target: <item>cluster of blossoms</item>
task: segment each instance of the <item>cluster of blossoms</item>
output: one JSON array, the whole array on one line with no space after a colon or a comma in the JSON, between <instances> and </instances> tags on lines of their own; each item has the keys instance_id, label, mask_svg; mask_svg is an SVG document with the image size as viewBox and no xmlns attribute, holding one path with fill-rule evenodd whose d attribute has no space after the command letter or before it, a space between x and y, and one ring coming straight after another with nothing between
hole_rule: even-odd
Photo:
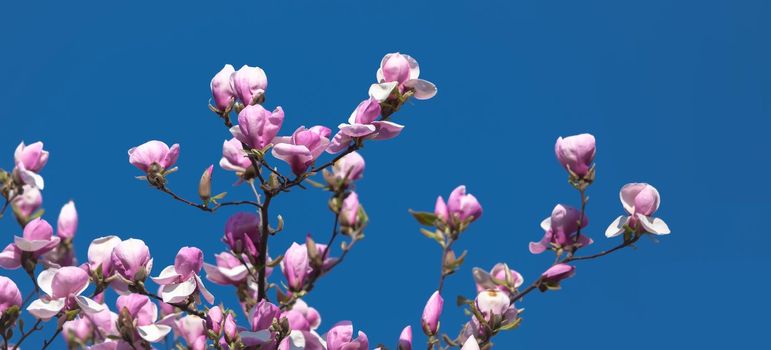
<instances>
[{"instance_id":1,"label":"cluster of blossoms","mask_svg":"<svg viewBox=\"0 0 771 350\"><path fill-rule=\"evenodd\" d=\"M128 150L129 162L143 173L138 178L177 201L209 213L226 206L250 208L230 215L225 222L222 237L225 249L210 257L197 247L182 247L168 266L153 274L154 260L149 247L141 239L106 236L91 240L85 262L78 263L73 246L79 214L71 200L60 209L56 230L41 215L43 180L39 173L49 159L41 141L27 146L21 142L14 155L15 165L11 172L0 171L0 186L5 202L0 217L10 205L22 231L0 254L0 268L25 270L36 288L24 299L15 281L0 275L0 332L6 348L14 341L14 328L18 328L17 346L40 328L41 323L56 319L56 333L42 345L45 350L60 333L68 347L99 350L152 349L156 343L176 343L179 349L318 350L370 350L369 337L346 320L323 327L320 313L302 299L314 290L316 283L344 260L350 250L363 239L369 218L355 189L364 174L366 161L358 151L368 140L386 140L398 136L405 127L390 119L411 98L426 100L437 94L435 85L419 78L418 61L407 55L392 52L383 58L367 98L357 105L346 122L339 124L335 135L328 126L298 126L290 135L280 136L285 117L283 108L265 109L267 77L262 68L225 66L211 81L212 110L222 120L229 135L222 147L221 169L236 173L236 186L247 182L253 191L254 200L225 201L226 192L212 195L214 164L206 167L197 186L199 200L187 200L170 189L170 177L180 156L180 145L153 140ZM634 183L621 188L621 201L628 215L618 217L606 230L606 237L624 237L618 247L586 257L575 254L594 242L583 230L588 227L586 191L594 180L595 139L589 133L557 139L555 156L568 172L569 182L581 195L580 209L559 203L541 224L544 237L528 246L534 255L553 250L557 259L527 288L523 275L500 262L490 270L475 268L471 271L477 295L462 301L471 316L455 338L441 332L440 320L444 306L442 291L445 279L460 270L467 252L457 254L452 247L484 212L478 199L460 185L445 199L439 195L432 212L411 212L421 225L428 226L419 231L439 244L442 254L438 286L425 305L419 325L428 340L429 349L457 347L463 350L490 349L494 335L518 327L522 310L514 306L531 290L558 290L562 281L575 275L574 262L596 258L633 244L645 234L669 234L669 227L654 215L660 202L658 190L648 184ZM282 216L271 217L270 204L280 195L309 184L329 193L328 205L335 221L327 244L320 244L310 234L269 256L269 238L285 230ZM217 303L207 283L232 287L239 301L233 308ZM396 343L396 350L413 350L412 324L405 326ZM25 329L20 319L23 309L38 321L33 327ZM272 164L268 155L287 164L289 176ZM337 155L327 162L319 161L324 153ZM107 302L109 290L118 295L114 302ZM148 283L158 285L151 293ZM320 172L322 181L312 180Z\"/></svg>"}]
</instances>

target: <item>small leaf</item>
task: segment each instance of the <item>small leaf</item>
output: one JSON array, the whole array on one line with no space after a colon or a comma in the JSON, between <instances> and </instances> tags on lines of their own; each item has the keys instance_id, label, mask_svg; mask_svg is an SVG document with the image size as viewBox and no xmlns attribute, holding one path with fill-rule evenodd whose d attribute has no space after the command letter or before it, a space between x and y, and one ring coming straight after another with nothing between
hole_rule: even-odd
<instances>
[{"instance_id":1,"label":"small leaf","mask_svg":"<svg viewBox=\"0 0 771 350\"><path fill-rule=\"evenodd\" d=\"M281 256L276 257L266 264L266 266L273 268L279 265L283 259L284 257L284 255L279 255Z\"/></svg>"},{"instance_id":2,"label":"small leaf","mask_svg":"<svg viewBox=\"0 0 771 350\"><path fill-rule=\"evenodd\" d=\"M420 224L428 226L434 226L435 221L437 220L437 216L433 213L429 212L421 212L410 210L409 209L410 214L414 215L413 216Z\"/></svg>"},{"instance_id":3,"label":"small leaf","mask_svg":"<svg viewBox=\"0 0 771 350\"><path fill-rule=\"evenodd\" d=\"M522 320L521 318L517 318L515 321L505 324L499 327L498 329L503 331L510 330L516 328L520 325Z\"/></svg>"},{"instance_id":4,"label":"small leaf","mask_svg":"<svg viewBox=\"0 0 771 350\"><path fill-rule=\"evenodd\" d=\"M227 192L223 192L211 197L211 200L215 200L213 201L219 200L223 198L227 195Z\"/></svg>"}]
</instances>

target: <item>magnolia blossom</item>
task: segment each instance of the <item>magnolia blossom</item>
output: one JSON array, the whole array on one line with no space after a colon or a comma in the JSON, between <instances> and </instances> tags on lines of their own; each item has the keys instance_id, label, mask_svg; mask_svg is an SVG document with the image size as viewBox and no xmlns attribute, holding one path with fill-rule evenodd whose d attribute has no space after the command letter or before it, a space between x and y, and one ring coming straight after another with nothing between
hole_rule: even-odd
<instances>
[{"instance_id":1,"label":"magnolia blossom","mask_svg":"<svg viewBox=\"0 0 771 350\"><path fill-rule=\"evenodd\" d=\"M91 338L94 331L94 325L90 318L83 316L79 316L72 320L65 322L62 326L62 336L68 344L86 343L89 338Z\"/></svg>"},{"instance_id":2,"label":"magnolia blossom","mask_svg":"<svg viewBox=\"0 0 771 350\"><path fill-rule=\"evenodd\" d=\"M548 217L541 222L541 227L545 232L541 241L537 242L530 242L529 247L530 253L539 254L552 247L553 245L559 248L577 243L582 247L592 244L593 240L584 234L579 237L575 235L579 228L577 223L581 220L581 228L588 226L588 217L585 215L581 218L581 211L568 205L558 204L554 208L550 217Z\"/></svg>"},{"instance_id":3,"label":"magnolia blossom","mask_svg":"<svg viewBox=\"0 0 771 350\"><path fill-rule=\"evenodd\" d=\"M370 98L361 102L352 113L349 118L347 123L343 123L339 125L340 133L350 138L364 137L375 140L383 140L393 138L399 135L404 126L390 121L382 120L376 120L381 113L381 109L380 102L373 98Z\"/></svg>"},{"instance_id":4,"label":"magnolia blossom","mask_svg":"<svg viewBox=\"0 0 771 350\"><path fill-rule=\"evenodd\" d=\"M21 294L16 284L9 278L4 276L0 276L0 317L2 317L6 310L7 310L11 307L22 307L22 301Z\"/></svg>"},{"instance_id":5,"label":"magnolia blossom","mask_svg":"<svg viewBox=\"0 0 771 350\"><path fill-rule=\"evenodd\" d=\"M454 189L451 193L446 203L441 196L438 197L435 205L435 214L440 220L453 227L459 228L460 224L469 220L472 222L482 216L482 207L474 196L466 193L466 187L462 185Z\"/></svg>"},{"instance_id":6,"label":"magnolia blossom","mask_svg":"<svg viewBox=\"0 0 771 350\"><path fill-rule=\"evenodd\" d=\"M162 286L161 295L163 302L172 304L185 302L192 295L196 292L200 293L209 304L214 303L214 297L206 288L198 275L203 265L203 254L200 249L193 247L183 247L179 251L175 259L175 263L163 269L158 277L152 277L153 281Z\"/></svg>"},{"instance_id":7,"label":"magnolia blossom","mask_svg":"<svg viewBox=\"0 0 771 350\"><path fill-rule=\"evenodd\" d=\"M117 244L112 251L111 256L111 266L114 272L128 283L135 281L143 281L151 271L153 259L151 258L149 250L144 241L136 239L128 239Z\"/></svg>"},{"instance_id":8,"label":"magnolia blossom","mask_svg":"<svg viewBox=\"0 0 771 350\"><path fill-rule=\"evenodd\" d=\"M22 193L15 196L11 203L14 209L20 214L25 217L28 217L37 211L41 207L43 200L40 190L36 187L24 184Z\"/></svg>"},{"instance_id":9,"label":"magnolia blossom","mask_svg":"<svg viewBox=\"0 0 771 350\"><path fill-rule=\"evenodd\" d=\"M36 279L40 289L47 295L34 301L26 308L32 315L40 319L48 320L63 310L81 309L84 313L91 314L101 312L104 308L104 306L89 298L80 295L89 286L89 276L82 268L68 266L57 269L53 268L42 271Z\"/></svg>"},{"instance_id":10,"label":"magnolia blossom","mask_svg":"<svg viewBox=\"0 0 771 350\"><path fill-rule=\"evenodd\" d=\"M165 143L157 140L153 140L128 150L129 162L136 167L144 172L148 172L154 164L159 166L161 171L171 168L177 161L179 154L179 145L175 144L170 147Z\"/></svg>"},{"instance_id":11,"label":"magnolia blossom","mask_svg":"<svg viewBox=\"0 0 771 350\"><path fill-rule=\"evenodd\" d=\"M15 171L23 182L28 185L42 189L44 188L44 179L38 174L46 164L49 156L49 152L44 150L42 141L27 145L22 141L17 147L14 153Z\"/></svg>"},{"instance_id":12,"label":"magnolia blossom","mask_svg":"<svg viewBox=\"0 0 771 350\"><path fill-rule=\"evenodd\" d=\"M365 167L365 160L358 152L352 151L336 161L332 167L332 173L330 174L325 173L325 179L330 186L335 186L342 181L346 185L361 178L362 178Z\"/></svg>"},{"instance_id":13,"label":"magnolia blossom","mask_svg":"<svg viewBox=\"0 0 771 350\"><path fill-rule=\"evenodd\" d=\"M187 315L175 321L173 329L176 334L185 340L186 343L189 350L205 350L207 342L206 327L205 328L206 321L203 319L195 315Z\"/></svg>"},{"instance_id":14,"label":"magnolia blossom","mask_svg":"<svg viewBox=\"0 0 771 350\"><path fill-rule=\"evenodd\" d=\"M252 309L248 319L251 326L251 331L242 331L238 334L246 346L262 346L272 344L275 346L275 334L271 328L274 320L279 318L281 314L281 310L275 305L263 299Z\"/></svg>"},{"instance_id":15,"label":"magnolia blossom","mask_svg":"<svg viewBox=\"0 0 771 350\"><path fill-rule=\"evenodd\" d=\"M412 350L412 339L413 341L412 327L410 326L406 326L402 331L399 338L398 346L397 350Z\"/></svg>"},{"instance_id":16,"label":"magnolia blossom","mask_svg":"<svg viewBox=\"0 0 771 350\"><path fill-rule=\"evenodd\" d=\"M443 308L444 301L442 297L439 293L439 291L435 291L428 300L424 308L421 321L422 327L425 332L430 335L436 335L438 330L439 321Z\"/></svg>"},{"instance_id":17,"label":"magnolia blossom","mask_svg":"<svg viewBox=\"0 0 771 350\"><path fill-rule=\"evenodd\" d=\"M9 243L0 254L0 267L5 269L12 270L19 268L21 265L21 259L22 251L13 243Z\"/></svg>"},{"instance_id":18,"label":"magnolia blossom","mask_svg":"<svg viewBox=\"0 0 771 350\"><path fill-rule=\"evenodd\" d=\"M342 206L340 210L340 218L342 226L351 227L357 227L358 221L360 206L357 193L352 191L343 201Z\"/></svg>"},{"instance_id":19,"label":"magnolia blossom","mask_svg":"<svg viewBox=\"0 0 771 350\"><path fill-rule=\"evenodd\" d=\"M264 94L268 84L266 75L262 69L258 67L251 67L247 65L244 65L231 76L231 83L235 92L244 105L251 105L257 102L259 97Z\"/></svg>"},{"instance_id":20,"label":"magnolia blossom","mask_svg":"<svg viewBox=\"0 0 771 350\"><path fill-rule=\"evenodd\" d=\"M222 252L222 253L215 255L216 265L205 263L203 264L203 268L206 272L208 280L216 284L225 285L238 285L246 281L248 274L248 268L246 265L242 264L240 260L229 252Z\"/></svg>"},{"instance_id":21,"label":"magnolia blossom","mask_svg":"<svg viewBox=\"0 0 771 350\"><path fill-rule=\"evenodd\" d=\"M231 107L235 99L236 95L231 80L232 76L235 72L234 66L227 64L212 78L210 85L211 92L216 106L219 110L224 111Z\"/></svg>"},{"instance_id":22,"label":"magnolia blossom","mask_svg":"<svg viewBox=\"0 0 771 350\"><path fill-rule=\"evenodd\" d=\"M326 149L330 142L329 137L331 133L330 129L326 127L318 125L307 129L303 126L299 127L291 136L285 137L279 137L274 139L274 146L272 150L273 156L284 161L289 164L294 174L299 175L303 174L307 169Z\"/></svg>"},{"instance_id":23,"label":"magnolia blossom","mask_svg":"<svg viewBox=\"0 0 771 350\"><path fill-rule=\"evenodd\" d=\"M319 327L321 321L319 313L315 309L311 308L302 300L298 299L291 309L282 313L280 317L288 320L289 325L292 330L311 331Z\"/></svg>"},{"instance_id":24,"label":"magnolia blossom","mask_svg":"<svg viewBox=\"0 0 771 350\"><path fill-rule=\"evenodd\" d=\"M552 283L550 284L558 283L563 280L572 277L575 273L575 267L567 264L560 263L553 266L546 270L542 275L542 280L546 283Z\"/></svg>"},{"instance_id":25,"label":"magnolia blossom","mask_svg":"<svg viewBox=\"0 0 771 350\"><path fill-rule=\"evenodd\" d=\"M359 349L368 349L369 344L368 339L365 333L360 330L354 340L353 335L353 327L351 321L341 321L333 326L327 333L325 337L326 341L327 350L336 350Z\"/></svg>"},{"instance_id":26,"label":"magnolia blossom","mask_svg":"<svg viewBox=\"0 0 771 350\"><path fill-rule=\"evenodd\" d=\"M658 210L660 203L660 198L659 193L656 188L646 183L631 183L622 187L620 194L620 198L625 211L630 215L626 216L620 216L612 222L606 231L605 235L610 238L617 236L625 231L625 227L630 227L634 232L641 233L645 232L659 235L665 235L671 233L668 226L662 219L652 216Z\"/></svg>"},{"instance_id":27,"label":"magnolia blossom","mask_svg":"<svg viewBox=\"0 0 771 350\"><path fill-rule=\"evenodd\" d=\"M78 223L78 214L75 205L73 201L68 201L62 208L59 215L57 225L57 235L62 238L68 239L72 239L77 231Z\"/></svg>"},{"instance_id":28,"label":"magnolia blossom","mask_svg":"<svg viewBox=\"0 0 771 350\"><path fill-rule=\"evenodd\" d=\"M235 138L254 149L262 150L271 143L281 127L284 117L284 113L281 107L277 107L272 113L258 104L245 107L238 115L238 125L232 127L230 131Z\"/></svg>"},{"instance_id":29,"label":"magnolia blossom","mask_svg":"<svg viewBox=\"0 0 771 350\"><path fill-rule=\"evenodd\" d=\"M565 169L572 172L580 177L587 175L593 164L596 151L595 144L595 139L593 135L589 134L581 134L564 138L560 137L557 140L555 146L555 153L559 161Z\"/></svg>"},{"instance_id":30,"label":"magnolia blossom","mask_svg":"<svg viewBox=\"0 0 771 350\"><path fill-rule=\"evenodd\" d=\"M222 169L235 172L240 177L244 177L245 172L252 166L251 160L247 156L240 141L235 138L230 138L232 139L223 142L222 155L219 164Z\"/></svg>"},{"instance_id":31,"label":"magnolia blossom","mask_svg":"<svg viewBox=\"0 0 771 350\"><path fill-rule=\"evenodd\" d=\"M122 242L120 238L116 236L105 236L93 240L89 246L87 256L88 254L88 261L87 266L91 271L95 271L101 267L103 275L106 277L112 276L112 254L115 247Z\"/></svg>"},{"instance_id":32,"label":"magnolia blossom","mask_svg":"<svg viewBox=\"0 0 771 350\"><path fill-rule=\"evenodd\" d=\"M472 269L472 274L476 284L477 292L481 292L490 289L495 289L508 294L513 289L519 288L523 284L524 279L520 273L511 269L505 263L497 263L489 273L486 271L477 267Z\"/></svg>"},{"instance_id":33,"label":"magnolia blossom","mask_svg":"<svg viewBox=\"0 0 771 350\"><path fill-rule=\"evenodd\" d=\"M464 343L462 347L461 346L461 350L480 350L480 348L477 341L473 335L471 335Z\"/></svg>"},{"instance_id":34,"label":"magnolia blossom","mask_svg":"<svg viewBox=\"0 0 771 350\"><path fill-rule=\"evenodd\" d=\"M14 237L14 243L21 251L30 252L37 256L52 250L59 244L60 238L53 235L53 228L48 222L40 218L38 218L31 221L25 226L21 237L17 236Z\"/></svg>"},{"instance_id":35,"label":"magnolia blossom","mask_svg":"<svg viewBox=\"0 0 771 350\"><path fill-rule=\"evenodd\" d=\"M332 349L326 347L325 342L317 335L312 332L295 330L292 330L289 335L282 340L277 349L280 350L323 350ZM344 348L347 349L366 349L366 347L352 347ZM357 344L353 346L359 346Z\"/></svg>"},{"instance_id":36,"label":"magnolia blossom","mask_svg":"<svg viewBox=\"0 0 771 350\"><path fill-rule=\"evenodd\" d=\"M385 101L390 95L393 90L398 87L400 93L408 90L413 92L416 99L423 100L429 99L436 95L437 89L434 84L426 80L418 79L420 73L420 69L417 61L409 55L397 53L389 53L384 56L376 75L379 84L373 84L370 89L370 95L376 98L380 101Z\"/></svg>"},{"instance_id":37,"label":"magnolia blossom","mask_svg":"<svg viewBox=\"0 0 771 350\"><path fill-rule=\"evenodd\" d=\"M168 324L174 315L168 316L164 319L158 321L158 308L147 296L134 293L119 296L116 302L119 313L128 315L137 335L148 342L160 342L173 329Z\"/></svg>"},{"instance_id":38,"label":"magnolia blossom","mask_svg":"<svg viewBox=\"0 0 771 350\"><path fill-rule=\"evenodd\" d=\"M215 335L219 336L222 329L224 318L224 312L221 306L214 306L207 311L205 323L207 329L212 331Z\"/></svg>"},{"instance_id":39,"label":"magnolia blossom","mask_svg":"<svg viewBox=\"0 0 771 350\"><path fill-rule=\"evenodd\" d=\"M240 212L231 216L227 221L225 227L225 231L222 241L236 254L246 253L251 256L256 257L258 253L257 248L260 242L260 218L255 214L247 212Z\"/></svg>"},{"instance_id":40,"label":"magnolia blossom","mask_svg":"<svg viewBox=\"0 0 771 350\"><path fill-rule=\"evenodd\" d=\"M506 293L493 289L480 291L475 300L475 306L480 313L489 321L496 316L501 317L510 309L510 298Z\"/></svg>"},{"instance_id":41,"label":"magnolia blossom","mask_svg":"<svg viewBox=\"0 0 771 350\"><path fill-rule=\"evenodd\" d=\"M314 269L311 265L310 259L308 255L308 249L306 244L301 244L293 243L286 251L280 265L282 272L287 280L287 284L292 291L300 291L305 287L305 283L311 274L314 273ZM325 256L322 265L322 273L328 269L338 259ZM323 255L327 250L327 245L321 244L315 244L319 255Z\"/></svg>"}]
</instances>

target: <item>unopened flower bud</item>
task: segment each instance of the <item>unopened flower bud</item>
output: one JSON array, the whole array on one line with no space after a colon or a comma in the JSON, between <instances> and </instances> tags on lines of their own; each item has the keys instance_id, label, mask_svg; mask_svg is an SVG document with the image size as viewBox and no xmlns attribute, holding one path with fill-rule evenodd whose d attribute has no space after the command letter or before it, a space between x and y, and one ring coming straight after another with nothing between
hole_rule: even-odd
<instances>
[{"instance_id":1,"label":"unopened flower bud","mask_svg":"<svg viewBox=\"0 0 771 350\"><path fill-rule=\"evenodd\" d=\"M208 201L211 197L211 183L212 179L213 165L210 165L203 173L200 179L198 190L199 196L203 201Z\"/></svg>"}]
</instances>

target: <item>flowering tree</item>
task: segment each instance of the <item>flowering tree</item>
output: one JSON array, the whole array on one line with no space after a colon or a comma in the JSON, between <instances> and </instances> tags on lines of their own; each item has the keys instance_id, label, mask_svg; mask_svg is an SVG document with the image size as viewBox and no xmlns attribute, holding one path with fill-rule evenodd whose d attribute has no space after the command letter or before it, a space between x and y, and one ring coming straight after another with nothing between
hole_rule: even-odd
<instances>
[{"instance_id":1,"label":"flowering tree","mask_svg":"<svg viewBox=\"0 0 771 350\"><path fill-rule=\"evenodd\" d=\"M396 138L404 127L391 120L408 99L429 100L438 91L432 83L419 79L420 70L417 61L408 55L394 53L384 56L368 94L336 132L325 126L298 127L290 134L281 132L285 117L283 108L265 109L267 77L261 68L244 66L237 71L228 64L211 79L212 109L233 137L223 143L219 167L234 174L238 185L250 186L255 198L230 200L225 193L213 194L213 164L205 169L198 185L198 199L187 199L173 191L170 181L181 147L154 140L128 150L129 162L142 172L138 178L173 199L200 211L215 212L226 205L244 208L226 221L222 240L226 248L209 264L200 248L182 246L172 263L155 273L149 247L140 239L110 236L93 239L88 249L86 262L78 265L73 243L79 220L74 202L69 202L60 209L56 230L42 216L43 169L50 155L41 142L16 147L13 171L0 171L0 189L5 200L0 212L0 219L9 209L23 231L0 254L0 267L25 270L35 286L24 299L13 280L0 275L0 332L4 349L17 349L33 333L41 330L42 322L56 322L56 331L41 346L47 349L61 333L68 348L107 349L148 349L158 342L174 342L179 349L317 349L339 350L368 349L372 346L364 331L356 334L350 320L322 327L319 313L303 301L303 297L312 292L317 281L340 264L362 238L369 219L356 192L356 181L363 176L366 161L358 151L368 142ZM612 221L604 235L619 242L613 248L581 256L594 242L583 230L588 226L587 191L595 178L595 139L590 133L556 139L555 154L580 198L580 209L559 203L542 223L543 237L529 244L530 253L554 252L554 261L526 287L523 275L501 262L490 269L473 268L473 278L478 294L473 298L458 297L458 304L468 310L469 321L452 336L440 327L444 280L460 269L467 252L456 254L456 242L483 214L481 203L461 185L454 189L446 200L439 195L431 212L410 211L421 226L420 232L442 248L437 288L426 303L420 323L429 349L490 349L495 336L520 325L518 304L524 296L536 290L543 292L559 289L563 281L574 276L576 262L598 258L635 244L644 234L667 235L670 228L654 215L661 203L656 188L644 183L631 183L621 188L620 197L625 214ZM310 187L328 192L333 221L332 232L319 243L310 235L288 247L270 247L270 238L284 229L283 217L271 211L271 203L289 196L289 189ZM218 305L206 283L232 286L241 305ZM395 344L398 350L413 349L412 327L406 326ZM36 318L36 323L26 327L19 317L23 309ZM249 324L236 325L236 314L243 313ZM105 294L111 288L119 297L109 302ZM268 256L269 247L284 254ZM324 152L336 155L324 161ZM283 279L272 271L279 267ZM371 348L387 349L383 344Z\"/></svg>"}]
</instances>

